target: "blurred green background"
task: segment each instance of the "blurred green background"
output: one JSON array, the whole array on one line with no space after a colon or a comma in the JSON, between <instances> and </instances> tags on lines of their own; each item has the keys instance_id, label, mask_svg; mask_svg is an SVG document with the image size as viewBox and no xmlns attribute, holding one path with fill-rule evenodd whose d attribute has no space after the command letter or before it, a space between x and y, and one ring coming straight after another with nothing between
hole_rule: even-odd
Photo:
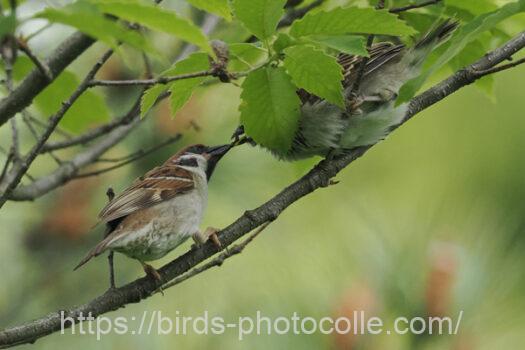
<instances>
[{"instance_id":1,"label":"blurred green background","mask_svg":"<svg viewBox=\"0 0 525 350\"><path fill-rule=\"evenodd\" d=\"M221 267L205 272L164 293L107 315L112 316L140 317L144 311L161 310L163 316L200 316L205 311L235 322L239 316L254 316L257 310L270 317L298 315L316 317L350 315L357 309L383 318L387 323L399 316L447 315L455 318L462 309L464 313L458 336L374 335L360 336L306 335L252 335L239 342L236 330L220 335L106 335L98 342L93 335L76 336L55 334L19 349L93 348L108 349L180 348L241 349L447 349L468 350L525 347L525 258L523 252L525 245L525 163L523 159L525 124L523 101L525 66L496 75L494 101L473 87L465 88L416 117L337 176L340 184L319 190L291 206L240 255L229 260ZM75 181L33 203L8 203L0 213L0 263L3 281L0 285L0 329L84 302L104 292L108 286L106 258L100 257L76 272L71 270L88 249L102 237L101 229L90 231L99 209L105 204L105 189L112 185L117 192L154 165L159 164L184 145L199 142L210 144L226 142L238 123L239 88L231 85L219 85L201 90L173 120L165 104L159 105L143 124L108 155L117 156L145 148L180 131L185 135L181 141L133 164L92 179ZM301 176L320 159L291 163L278 162L263 150L245 145L235 149L219 164L210 185L209 205L203 226L225 227L247 210L256 207ZM117 285L122 285L144 274L139 264L117 253ZM108 103L118 111L138 92L131 89L122 91L106 90ZM131 74L118 57L109 63L102 75L113 79ZM153 265L159 267L189 249L190 241ZM85 71L85 63L103 49L97 45L87 57L74 64L77 71ZM49 160L36 163L32 173L45 173L53 165ZM190 127L190 121L200 126L200 132Z\"/></svg>"}]
</instances>

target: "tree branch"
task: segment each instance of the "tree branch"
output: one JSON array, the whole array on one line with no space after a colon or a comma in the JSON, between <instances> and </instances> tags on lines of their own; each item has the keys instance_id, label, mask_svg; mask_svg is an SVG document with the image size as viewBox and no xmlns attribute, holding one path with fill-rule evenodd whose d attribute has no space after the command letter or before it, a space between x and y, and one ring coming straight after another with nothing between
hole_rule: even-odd
<instances>
[{"instance_id":1,"label":"tree branch","mask_svg":"<svg viewBox=\"0 0 525 350\"><path fill-rule=\"evenodd\" d=\"M224 246L228 246L243 236L266 222L272 221L276 218L288 207L301 198L324 186L343 169L360 157L373 146L356 148L344 156L329 160L323 160L299 180L293 183L267 202L253 210L247 211L238 219L219 233L219 238ZM402 124L418 113L471 83L480 78L479 72L489 69L510 58L516 52L525 47L525 32L524 31L501 47L491 52L472 65L457 72L445 80L428 90L412 99L408 111ZM64 311L64 316L76 319L81 314L85 316L90 314L94 317L120 308L129 303L136 303L152 295L156 290L156 282L145 276L117 289L113 289L85 304ZM20 344L31 343L44 336L60 330L61 326L61 312L57 311L40 318L15 327L9 328L0 332L0 349ZM180 276L218 252L213 243L209 242L200 248L192 250L177 258L160 269L159 272L164 280L170 281Z\"/></svg>"},{"instance_id":2,"label":"tree branch","mask_svg":"<svg viewBox=\"0 0 525 350\"><path fill-rule=\"evenodd\" d=\"M108 50L91 69L77 88L62 105L58 112L49 118L49 121L47 127L36 144L32 148L28 154L21 160L20 164L17 164L7 176L7 181L1 184L0 208L5 204L12 192L18 185L21 179L27 171L32 163L39 154L42 147L51 135L62 118L74 103L88 88L88 84L102 66L109 58L113 52L112 50Z\"/></svg>"},{"instance_id":3,"label":"tree branch","mask_svg":"<svg viewBox=\"0 0 525 350\"><path fill-rule=\"evenodd\" d=\"M119 127L109 133L101 140L91 147L80 153L70 160L64 163L54 171L48 175L38 179L34 182L28 185L18 187L9 195L8 199L14 201L22 201L33 200L57 188L74 178L80 169L96 161L99 157L129 134L129 132L141 121L135 117L132 122L128 124Z\"/></svg>"},{"instance_id":4,"label":"tree branch","mask_svg":"<svg viewBox=\"0 0 525 350\"><path fill-rule=\"evenodd\" d=\"M78 136L72 137L62 141L52 142L46 143L42 148L41 152L43 153L79 145L84 145L103 135L104 135L121 126L129 124L133 122L137 115L132 111L136 111L140 105L140 97L135 103L131 110L123 116L112 121L90 130Z\"/></svg>"},{"instance_id":5,"label":"tree branch","mask_svg":"<svg viewBox=\"0 0 525 350\"><path fill-rule=\"evenodd\" d=\"M33 99L59 75L64 69L93 44L94 40L80 32L76 32L62 42L48 58L44 61L46 65L50 70L52 74L52 80L45 76L39 68L33 69L13 92L0 101L0 127L16 114L26 107L30 105Z\"/></svg>"},{"instance_id":6,"label":"tree branch","mask_svg":"<svg viewBox=\"0 0 525 350\"><path fill-rule=\"evenodd\" d=\"M78 173L81 168L94 162L109 149L128 135L140 122L140 107L141 95L139 95L132 108L123 117L119 118L114 121L87 132L81 136L69 139L60 143L52 144L42 147L46 152L71 146L86 143L104 135L103 139L77 155L69 161L64 163L54 171L47 176L37 179L34 183L24 186L20 186L12 191L8 199L15 201L33 200L58 187L73 179ZM207 34L213 31L218 22L208 19L216 17L209 15L204 19L203 26L203 31ZM157 102L169 95L165 94L160 96ZM183 49L183 53L191 50ZM181 59L182 53L177 59Z\"/></svg>"},{"instance_id":7,"label":"tree branch","mask_svg":"<svg viewBox=\"0 0 525 350\"><path fill-rule=\"evenodd\" d=\"M97 176L119 168L131 163L152 153L153 153L162 148L172 144L180 140L182 136L180 133L174 136L169 138L161 143L151 147L148 149L139 151L114 165L101 169L89 172L82 173L74 176L74 179L84 178L88 177Z\"/></svg>"},{"instance_id":8,"label":"tree branch","mask_svg":"<svg viewBox=\"0 0 525 350\"><path fill-rule=\"evenodd\" d=\"M208 70L197 72L165 77L161 77L153 79L144 79L122 80L93 80L89 83L89 87L100 86L114 86L118 87L125 86L150 86L158 84L167 84L174 81L187 79L199 77L212 76L216 72L212 69Z\"/></svg>"},{"instance_id":9,"label":"tree branch","mask_svg":"<svg viewBox=\"0 0 525 350\"><path fill-rule=\"evenodd\" d=\"M242 243L230 246L214 258L205 264L197 267L187 273L175 278L170 282L162 286L163 287L158 289L154 292L161 292L181 283L186 280L196 275L201 273L214 267L221 267L225 260L230 258L241 253L245 248L249 244L271 223L267 222L257 228L257 230L246 239Z\"/></svg>"},{"instance_id":10,"label":"tree branch","mask_svg":"<svg viewBox=\"0 0 525 350\"><path fill-rule=\"evenodd\" d=\"M26 42L20 39L17 39L18 48L27 55L36 66L46 78L50 81L54 80L53 74L50 69L45 62L41 61L31 50Z\"/></svg>"}]
</instances>

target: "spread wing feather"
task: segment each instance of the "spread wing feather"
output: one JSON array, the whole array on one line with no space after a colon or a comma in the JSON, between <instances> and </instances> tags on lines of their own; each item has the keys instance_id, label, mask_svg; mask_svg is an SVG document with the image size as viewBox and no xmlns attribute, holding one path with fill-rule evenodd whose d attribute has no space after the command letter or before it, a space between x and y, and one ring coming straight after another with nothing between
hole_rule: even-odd
<instances>
[{"instance_id":1,"label":"spread wing feather","mask_svg":"<svg viewBox=\"0 0 525 350\"><path fill-rule=\"evenodd\" d=\"M173 198L178 194L192 190L194 186L193 178L190 172L184 169L174 165L165 165L155 168L142 177L137 179L132 185L106 205L99 214L100 221L109 222L122 217L126 216L139 210L147 208Z\"/></svg>"}]
</instances>

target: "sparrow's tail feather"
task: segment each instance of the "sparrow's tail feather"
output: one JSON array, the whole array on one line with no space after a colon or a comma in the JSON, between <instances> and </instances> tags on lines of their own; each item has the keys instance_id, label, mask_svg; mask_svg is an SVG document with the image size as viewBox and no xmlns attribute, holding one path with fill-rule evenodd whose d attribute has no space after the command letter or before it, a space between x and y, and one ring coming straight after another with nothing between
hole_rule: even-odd
<instances>
[{"instance_id":1,"label":"sparrow's tail feather","mask_svg":"<svg viewBox=\"0 0 525 350\"><path fill-rule=\"evenodd\" d=\"M449 38L449 37L455 30L459 25L458 21L451 19L446 19L440 23L434 28L430 30L427 34L416 43L415 48L418 49L422 49L428 47L432 47L437 44L443 42Z\"/></svg>"},{"instance_id":2,"label":"sparrow's tail feather","mask_svg":"<svg viewBox=\"0 0 525 350\"><path fill-rule=\"evenodd\" d=\"M94 257L98 256L106 250L108 246L108 244L112 239L111 235L110 235L100 242L92 249L91 249L88 253L79 263L73 270L75 271L76 270L85 264Z\"/></svg>"}]
</instances>

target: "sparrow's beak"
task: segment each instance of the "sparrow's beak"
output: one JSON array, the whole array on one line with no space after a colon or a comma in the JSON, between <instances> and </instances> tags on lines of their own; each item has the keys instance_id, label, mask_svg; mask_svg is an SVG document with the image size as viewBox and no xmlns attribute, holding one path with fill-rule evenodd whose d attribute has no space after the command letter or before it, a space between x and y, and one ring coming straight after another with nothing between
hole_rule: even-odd
<instances>
[{"instance_id":1,"label":"sparrow's beak","mask_svg":"<svg viewBox=\"0 0 525 350\"><path fill-rule=\"evenodd\" d=\"M216 146L209 147L203 155L208 161L207 168L206 172L208 180L211 176L214 170L216 165L221 158L232 148L232 144L228 144L224 145Z\"/></svg>"}]
</instances>

